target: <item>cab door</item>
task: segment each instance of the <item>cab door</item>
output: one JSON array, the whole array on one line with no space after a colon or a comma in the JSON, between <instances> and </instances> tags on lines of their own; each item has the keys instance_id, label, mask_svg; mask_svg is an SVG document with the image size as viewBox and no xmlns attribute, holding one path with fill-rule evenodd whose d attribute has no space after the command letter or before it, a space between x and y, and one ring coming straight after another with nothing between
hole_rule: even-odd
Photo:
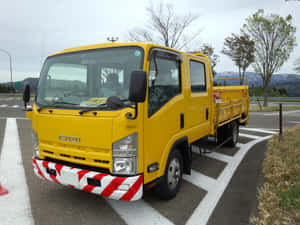
<instances>
[{"instance_id":1,"label":"cab door","mask_svg":"<svg viewBox=\"0 0 300 225\"><path fill-rule=\"evenodd\" d=\"M144 182L147 183L160 176L164 169L161 162L170 149L170 145L175 137L184 127L184 123L183 119L184 113L184 98L182 93L181 74L181 62L180 55L174 52L163 50L150 51L150 60L148 84L148 95L144 115ZM157 170L150 172L148 167L152 165L157 165Z\"/></svg>"},{"instance_id":2,"label":"cab door","mask_svg":"<svg viewBox=\"0 0 300 225\"><path fill-rule=\"evenodd\" d=\"M210 130L210 125L211 107L210 109L211 96L209 91L210 89L210 75L208 66L206 60L203 59L202 61L200 57L188 57L187 65L189 68L188 72L189 86L188 94L186 104L186 126L191 130L189 138L189 141L192 142L200 138L209 134Z\"/></svg>"}]
</instances>

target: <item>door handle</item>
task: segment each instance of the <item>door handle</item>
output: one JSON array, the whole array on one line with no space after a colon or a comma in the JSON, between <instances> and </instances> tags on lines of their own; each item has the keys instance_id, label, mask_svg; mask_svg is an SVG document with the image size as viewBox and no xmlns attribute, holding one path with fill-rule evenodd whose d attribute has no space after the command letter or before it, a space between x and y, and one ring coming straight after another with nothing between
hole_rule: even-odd
<instances>
[{"instance_id":1,"label":"door handle","mask_svg":"<svg viewBox=\"0 0 300 225\"><path fill-rule=\"evenodd\" d=\"M209 111L207 107L206 109L206 120L208 120L209 116Z\"/></svg>"},{"instance_id":2,"label":"door handle","mask_svg":"<svg viewBox=\"0 0 300 225\"><path fill-rule=\"evenodd\" d=\"M180 127L181 129L184 128L184 113L181 113L180 116Z\"/></svg>"}]
</instances>

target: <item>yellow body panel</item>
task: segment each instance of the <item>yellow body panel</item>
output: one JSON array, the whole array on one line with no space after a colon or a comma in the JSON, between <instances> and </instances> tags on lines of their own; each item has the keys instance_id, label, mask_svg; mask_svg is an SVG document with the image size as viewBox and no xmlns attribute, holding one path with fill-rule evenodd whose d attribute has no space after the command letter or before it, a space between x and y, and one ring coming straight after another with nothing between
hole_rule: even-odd
<instances>
[{"instance_id":1,"label":"yellow body panel","mask_svg":"<svg viewBox=\"0 0 300 225\"><path fill-rule=\"evenodd\" d=\"M101 44L77 47L64 50L53 55L93 49L126 46L138 46L144 49L144 58L143 69L149 73L149 61L148 56L150 49L154 47L174 51L180 54L182 58L181 65L181 93L174 97L149 118L148 115L148 93L144 103L138 103L139 114L136 120L130 120L125 117L126 113L134 111L129 108L113 111L101 111L96 115L89 111L79 116L79 110L55 109L50 110L45 108L38 112L35 104L32 112L27 112L27 117L33 120L33 128L38 135L40 154L41 159L49 157L80 164L105 168L112 172L112 144L117 141L133 133L138 133L138 173L144 173L144 183L148 183L164 175L166 163L173 144L180 138L187 137L189 144L208 135L213 135L218 125L236 118L244 118L244 123L248 121L249 96L247 86L233 87L213 87L213 82L209 60L203 55L185 53L161 46L143 43L107 43ZM191 88L189 60L194 60L204 63L206 70L206 92L200 93L191 93ZM80 138L80 143L67 143L60 140L58 136L68 136ZM222 103L215 103L212 92L220 92L222 99ZM154 172L147 172L148 166L157 162L159 169ZM180 127L180 114L184 114L184 128ZM104 99L91 99L90 101L100 102Z\"/></svg>"}]
</instances>

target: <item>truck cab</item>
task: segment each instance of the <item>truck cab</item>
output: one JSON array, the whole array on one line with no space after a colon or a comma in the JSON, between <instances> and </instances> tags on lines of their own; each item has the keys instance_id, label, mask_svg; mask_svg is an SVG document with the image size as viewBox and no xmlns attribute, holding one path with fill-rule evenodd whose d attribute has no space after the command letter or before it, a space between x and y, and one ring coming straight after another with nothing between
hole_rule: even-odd
<instances>
[{"instance_id":1,"label":"truck cab","mask_svg":"<svg viewBox=\"0 0 300 225\"><path fill-rule=\"evenodd\" d=\"M144 188L153 188L162 199L172 199L180 188L183 173L191 174L191 144L210 135L216 135L218 119L213 87L213 80L209 60L204 55L184 53L176 50L157 45L145 43L108 43L71 48L55 53L47 58L41 72L36 99L32 108L26 111L27 117L31 119L35 143L32 160L35 174L43 179L118 200L133 201L142 198ZM233 121L238 125L241 120L248 122L248 107L243 107L223 120L223 125ZM241 105L247 105L248 88L241 98L238 94L235 99L241 100Z\"/></svg>"}]
</instances>

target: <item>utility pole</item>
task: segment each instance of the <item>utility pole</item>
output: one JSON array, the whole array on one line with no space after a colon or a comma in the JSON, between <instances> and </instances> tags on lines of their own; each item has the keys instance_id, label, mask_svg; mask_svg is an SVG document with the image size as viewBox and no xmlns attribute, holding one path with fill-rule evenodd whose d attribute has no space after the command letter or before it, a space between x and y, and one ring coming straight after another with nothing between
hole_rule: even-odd
<instances>
[{"instance_id":1,"label":"utility pole","mask_svg":"<svg viewBox=\"0 0 300 225\"><path fill-rule=\"evenodd\" d=\"M12 71L12 61L11 56L9 52L3 49L0 49L0 51L1 51L7 54L9 58L10 70L10 77L11 87L11 91L13 91L14 87L13 86Z\"/></svg>"}]
</instances>

